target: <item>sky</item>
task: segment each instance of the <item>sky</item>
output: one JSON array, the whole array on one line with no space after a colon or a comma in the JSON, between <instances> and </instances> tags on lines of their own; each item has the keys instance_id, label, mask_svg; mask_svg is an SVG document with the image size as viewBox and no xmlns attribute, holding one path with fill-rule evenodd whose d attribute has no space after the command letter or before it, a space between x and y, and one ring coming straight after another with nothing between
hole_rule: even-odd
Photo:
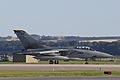
<instances>
[{"instance_id":1,"label":"sky","mask_svg":"<svg viewBox=\"0 0 120 80\"><path fill-rule=\"evenodd\" d=\"M12 31L15 29L21 29L26 31L30 34L34 34L54 36L81 36L85 37L92 36L90 37L97 36L95 37L106 36L120 36L120 0L0 0L0 36L15 36L14 32Z\"/></svg>"}]
</instances>

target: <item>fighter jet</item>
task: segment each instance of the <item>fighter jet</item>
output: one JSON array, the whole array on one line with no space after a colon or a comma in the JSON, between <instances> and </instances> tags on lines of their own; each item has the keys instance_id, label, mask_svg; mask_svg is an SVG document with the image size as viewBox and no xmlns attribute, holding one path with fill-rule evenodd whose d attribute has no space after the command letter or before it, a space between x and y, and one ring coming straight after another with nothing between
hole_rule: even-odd
<instances>
[{"instance_id":1,"label":"fighter jet","mask_svg":"<svg viewBox=\"0 0 120 80\"><path fill-rule=\"evenodd\" d=\"M84 46L68 47L52 47L45 45L44 45L42 41L39 41L29 35L26 31L22 30L14 30L15 33L20 40L23 45L25 49L26 50L22 50L22 54L36 55L35 56L34 58L41 60L48 60L49 62L49 64L59 64L59 60L70 60L82 58L106 58L113 57L113 56L107 53L97 51L89 47Z\"/></svg>"}]
</instances>

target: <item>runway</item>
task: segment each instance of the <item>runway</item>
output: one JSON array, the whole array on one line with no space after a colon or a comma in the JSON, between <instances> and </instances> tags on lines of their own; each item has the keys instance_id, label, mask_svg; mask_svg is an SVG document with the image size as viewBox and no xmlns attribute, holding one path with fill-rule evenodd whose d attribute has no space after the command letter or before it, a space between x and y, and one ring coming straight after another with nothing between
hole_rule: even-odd
<instances>
[{"instance_id":1,"label":"runway","mask_svg":"<svg viewBox=\"0 0 120 80\"><path fill-rule=\"evenodd\" d=\"M104 76L100 77L96 76L86 76L88 77L81 76L83 77L79 76L77 77L10 77L4 78L0 78L0 80L120 80L120 79L119 75L118 77L116 76Z\"/></svg>"},{"instance_id":2,"label":"runway","mask_svg":"<svg viewBox=\"0 0 120 80\"><path fill-rule=\"evenodd\" d=\"M120 65L88 65L74 64L0 64L0 70L120 70Z\"/></svg>"}]
</instances>

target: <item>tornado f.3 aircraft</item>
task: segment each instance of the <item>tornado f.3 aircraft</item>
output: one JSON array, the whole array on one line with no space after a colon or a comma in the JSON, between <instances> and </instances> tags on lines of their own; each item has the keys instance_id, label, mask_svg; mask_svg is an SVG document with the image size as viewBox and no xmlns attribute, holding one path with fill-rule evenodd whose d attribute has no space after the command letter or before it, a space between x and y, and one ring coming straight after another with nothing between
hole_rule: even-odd
<instances>
[{"instance_id":1,"label":"tornado f.3 aircraft","mask_svg":"<svg viewBox=\"0 0 120 80\"><path fill-rule=\"evenodd\" d=\"M30 35L23 30L14 30L15 33L20 40L23 45L25 49L26 50L21 53L24 54L35 55L35 57L34 58L42 60L49 60L49 64L54 64L52 63L59 64L59 60L70 60L82 58L88 59L86 58L106 58L113 57L112 55L102 52L97 51L89 47L84 46L70 47L52 47L45 45L44 45L42 41L39 41L30 36Z\"/></svg>"}]
</instances>

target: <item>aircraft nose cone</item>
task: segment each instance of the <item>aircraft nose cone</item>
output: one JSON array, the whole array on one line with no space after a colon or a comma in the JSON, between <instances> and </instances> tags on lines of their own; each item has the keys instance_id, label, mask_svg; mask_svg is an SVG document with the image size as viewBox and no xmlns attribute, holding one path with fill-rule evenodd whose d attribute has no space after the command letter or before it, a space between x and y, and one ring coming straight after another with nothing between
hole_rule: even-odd
<instances>
[{"instance_id":1,"label":"aircraft nose cone","mask_svg":"<svg viewBox=\"0 0 120 80\"><path fill-rule=\"evenodd\" d=\"M101 56L105 57L106 58L112 58L114 56L112 55L107 53L101 52Z\"/></svg>"},{"instance_id":2,"label":"aircraft nose cone","mask_svg":"<svg viewBox=\"0 0 120 80\"><path fill-rule=\"evenodd\" d=\"M108 57L112 57L114 56L106 53L105 52L107 58Z\"/></svg>"}]
</instances>

